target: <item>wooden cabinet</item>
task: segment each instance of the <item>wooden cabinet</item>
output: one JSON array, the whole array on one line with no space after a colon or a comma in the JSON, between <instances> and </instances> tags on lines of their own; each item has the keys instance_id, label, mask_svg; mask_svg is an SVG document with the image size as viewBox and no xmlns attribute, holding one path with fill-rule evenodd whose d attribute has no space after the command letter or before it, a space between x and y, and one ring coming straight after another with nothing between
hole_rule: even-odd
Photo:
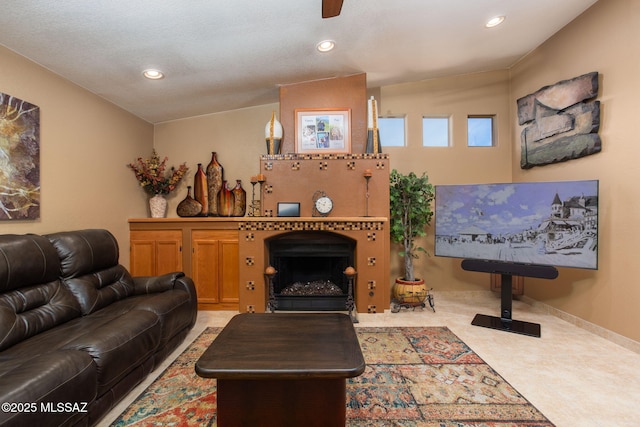
<instances>
[{"instance_id":1,"label":"wooden cabinet","mask_svg":"<svg viewBox=\"0 0 640 427\"><path fill-rule=\"evenodd\" d=\"M149 275L157 275L177 271L182 271L194 280L198 298L198 308L204 310L238 310L239 290L239 264L238 223L241 218L229 218L213 217L211 218L196 218L130 219L130 271L134 276Z\"/></svg>"},{"instance_id":2,"label":"wooden cabinet","mask_svg":"<svg viewBox=\"0 0 640 427\"><path fill-rule=\"evenodd\" d=\"M183 265L182 249L183 243L181 230L148 230L143 231L131 231L130 236L130 270L132 275L137 276L149 276L160 275L176 271L183 271Z\"/></svg>"},{"instance_id":3,"label":"wooden cabinet","mask_svg":"<svg viewBox=\"0 0 640 427\"><path fill-rule=\"evenodd\" d=\"M192 277L197 287L199 307L205 309L209 308L228 309L238 309L238 285L239 281L238 262L238 232L225 230L192 230L191 237L192 252L191 259L191 267Z\"/></svg>"}]
</instances>

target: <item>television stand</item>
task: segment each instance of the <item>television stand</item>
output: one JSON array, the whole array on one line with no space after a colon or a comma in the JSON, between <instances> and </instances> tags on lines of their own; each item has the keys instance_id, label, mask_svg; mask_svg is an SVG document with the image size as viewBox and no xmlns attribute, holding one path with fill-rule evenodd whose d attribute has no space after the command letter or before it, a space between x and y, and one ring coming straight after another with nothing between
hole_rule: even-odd
<instances>
[{"instance_id":1,"label":"television stand","mask_svg":"<svg viewBox=\"0 0 640 427\"><path fill-rule=\"evenodd\" d=\"M467 259L462 261L461 265L464 270L470 271L487 272L501 275L501 308L500 317L481 314L476 314L471 325L494 329L535 337L541 337L541 328L539 324L512 319L512 301L513 295L512 276L515 275L551 279L558 277L558 272L556 268L551 266L533 265L501 262L472 260Z\"/></svg>"},{"instance_id":2,"label":"television stand","mask_svg":"<svg viewBox=\"0 0 640 427\"><path fill-rule=\"evenodd\" d=\"M516 320L512 320L512 275L508 274L501 274L501 317L480 314L476 314L471 325L479 326L521 334L534 337L541 337L541 328L539 324Z\"/></svg>"}]
</instances>

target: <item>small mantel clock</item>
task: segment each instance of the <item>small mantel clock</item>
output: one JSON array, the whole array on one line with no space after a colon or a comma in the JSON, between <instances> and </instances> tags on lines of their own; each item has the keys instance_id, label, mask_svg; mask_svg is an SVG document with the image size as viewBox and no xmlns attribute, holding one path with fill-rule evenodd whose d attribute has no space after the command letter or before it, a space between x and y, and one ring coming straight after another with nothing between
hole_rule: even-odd
<instances>
[{"instance_id":1,"label":"small mantel clock","mask_svg":"<svg viewBox=\"0 0 640 427\"><path fill-rule=\"evenodd\" d=\"M333 200L323 191L319 190L314 193L313 198L313 210L312 212L313 216L326 216L332 211L333 207Z\"/></svg>"}]
</instances>

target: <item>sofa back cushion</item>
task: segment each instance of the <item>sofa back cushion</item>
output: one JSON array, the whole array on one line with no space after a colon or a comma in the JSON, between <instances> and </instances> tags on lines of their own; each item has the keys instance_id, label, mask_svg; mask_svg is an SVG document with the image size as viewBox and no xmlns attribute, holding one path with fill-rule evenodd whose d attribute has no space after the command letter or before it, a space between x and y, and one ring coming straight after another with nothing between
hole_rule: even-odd
<instances>
[{"instance_id":1,"label":"sofa back cushion","mask_svg":"<svg viewBox=\"0 0 640 427\"><path fill-rule=\"evenodd\" d=\"M127 297L134 293L133 279L129 273L119 262L119 249L116 239L109 231L100 229L88 229L50 234L45 236L50 240L58 254L61 264L61 273L63 282L71 291L78 301L84 315L89 314Z\"/></svg>"},{"instance_id":2,"label":"sofa back cushion","mask_svg":"<svg viewBox=\"0 0 640 427\"><path fill-rule=\"evenodd\" d=\"M0 351L30 337L76 317L80 317L80 306L69 290L59 281L60 265L58 254L47 238L35 235L0 235Z\"/></svg>"},{"instance_id":3,"label":"sofa back cushion","mask_svg":"<svg viewBox=\"0 0 640 427\"><path fill-rule=\"evenodd\" d=\"M58 255L55 249L45 237L31 234L23 235L11 235L0 235L0 293L2 293L27 286L49 282L58 279L60 272L60 263Z\"/></svg>"}]
</instances>

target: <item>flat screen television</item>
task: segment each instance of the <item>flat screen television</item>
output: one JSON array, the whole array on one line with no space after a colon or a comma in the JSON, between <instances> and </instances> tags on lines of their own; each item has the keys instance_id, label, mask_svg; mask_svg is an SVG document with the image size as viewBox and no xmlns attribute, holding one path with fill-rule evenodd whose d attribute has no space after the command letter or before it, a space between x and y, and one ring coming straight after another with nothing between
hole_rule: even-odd
<instances>
[{"instance_id":1,"label":"flat screen television","mask_svg":"<svg viewBox=\"0 0 640 427\"><path fill-rule=\"evenodd\" d=\"M435 185L435 256L522 264L590 269L598 269L598 208L599 184L598 180L508 183L464 185Z\"/></svg>"}]
</instances>

